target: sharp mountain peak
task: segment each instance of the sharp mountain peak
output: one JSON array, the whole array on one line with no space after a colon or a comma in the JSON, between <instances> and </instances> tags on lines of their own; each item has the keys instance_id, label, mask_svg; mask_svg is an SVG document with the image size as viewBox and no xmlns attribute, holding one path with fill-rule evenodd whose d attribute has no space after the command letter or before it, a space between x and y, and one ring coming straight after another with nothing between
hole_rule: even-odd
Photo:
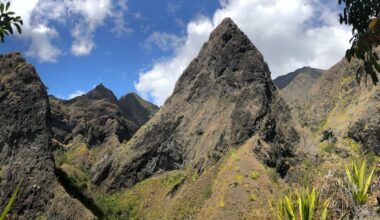
<instances>
[{"instance_id":1,"label":"sharp mountain peak","mask_svg":"<svg viewBox=\"0 0 380 220\"><path fill-rule=\"evenodd\" d=\"M101 82L99 85L98 85L93 89L86 94L86 98L87 97L91 99L97 99L95 100L105 99L113 103L117 103L117 99L113 92L109 89L105 87Z\"/></svg>"},{"instance_id":2,"label":"sharp mountain peak","mask_svg":"<svg viewBox=\"0 0 380 220\"><path fill-rule=\"evenodd\" d=\"M271 82L270 73L268 66L260 52L249 39L230 18L225 18L215 29L210 35L209 39L203 46L197 57L193 60L178 80L173 94L183 93L188 93L196 96L197 91L201 91L205 92L208 88L214 84L226 84L232 87L240 88L247 84L254 82L263 83ZM207 80L211 83L206 84Z\"/></svg>"}]
</instances>

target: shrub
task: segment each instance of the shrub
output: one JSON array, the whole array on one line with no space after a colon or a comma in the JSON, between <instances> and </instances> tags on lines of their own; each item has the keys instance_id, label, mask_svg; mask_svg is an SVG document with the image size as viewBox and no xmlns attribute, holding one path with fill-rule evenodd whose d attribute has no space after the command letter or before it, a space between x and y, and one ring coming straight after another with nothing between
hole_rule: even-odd
<instances>
[{"instance_id":1,"label":"shrub","mask_svg":"<svg viewBox=\"0 0 380 220\"><path fill-rule=\"evenodd\" d=\"M357 204L361 205L365 203L368 197L368 190L376 167L373 167L368 175L366 176L367 165L366 164L366 160L362 160L360 167L359 166L360 163L358 164L353 161L352 161L351 165L351 169L347 164L345 168L347 177L351 185L352 194L353 198Z\"/></svg>"},{"instance_id":2,"label":"shrub","mask_svg":"<svg viewBox=\"0 0 380 220\"><path fill-rule=\"evenodd\" d=\"M243 180L244 180L244 176L237 174L235 174L233 178L234 178L234 182L238 184L242 184Z\"/></svg>"},{"instance_id":3,"label":"shrub","mask_svg":"<svg viewBox=\"0 0 380 220\"><path fill-rule=\"evenodd\" d=\"M343 140L343 145L345 145L345 146L350 148L350 150L356 153L360 153L361 149L361 145L357 142L352 139L348 138L347 138Z\"/></svg>"},{"instance_id":4,"label":"shrub","mask_svg":"<svg viewBox=\"0 0 380 220\"><path fill-rule=\"evenodd\" d=\"M276 216L278 220L293 220L297 219L302 220L312 220L316 214L317 211L320 211L320 219L323 220L327 219L328 208L330 204L330 199L324 201L320 207L319 195L319 191L318 193L314 187L311 191L307 190L300 192L296 192L294 196L286 196L286 195L278 200L277 205L275 209ZM274 209L273 206L270 208ZM291 199L294 198L294 201ZM298 216L298 218L295 217Z\"/></svg>"},{"instance_id":5,"label":"shrub","mask_svg":"<svg viewBox=\"0 0 380 220\"><path fill-rule=\"evenodd\" d=\"M260 176L259 172L255 171L254 170L251 174L251 179L255 180Z\"/></svg>"}]
</instances>

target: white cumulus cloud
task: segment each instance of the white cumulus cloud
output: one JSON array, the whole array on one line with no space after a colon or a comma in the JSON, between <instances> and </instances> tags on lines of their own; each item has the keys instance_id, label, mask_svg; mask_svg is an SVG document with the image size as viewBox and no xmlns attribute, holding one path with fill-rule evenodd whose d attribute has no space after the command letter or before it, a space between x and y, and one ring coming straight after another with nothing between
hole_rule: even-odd
<instances>
[{"instance_id":1,"label":"white cumulus cloud","mask_svg":"<svg viewBox=\"0 0 380 220\"><path fill-rule=\"evenodd\" d=\"M166 51L174 49L183 44L184 38L178 37L177 35L171 34L164 32L153 32L145 41L143 47L147 50L149 51L155 46L164 51Z\"/></svg>"},{"instance_id":2,"label":"white cumulus cloud","mask_svg":"<svg viewBox=\"0 0 380 220\"><path fill-rule=\"evenodd\" d=\"M103 25L107 18L111 18L116 26L111 29L112 33L120 35L130 31L124 20L124 13L127 11L126 0L26 0L11 0L11 10L21 16L24 22L23 34L18 36L28 43L29 47L27 51L27 55L38 59L43 62L55 62L62 53L62 49L58 47L55 41L60 39L59 33L51 23L56 22L71 31L72 42L71 45L71 53L76 56L88 55L96 46L94 40L94 34L97 28Z\"/></svg>"},{"instance_id":3,"label":"white cumulus cloud","mask_svg":"<svg viewBox=\"0 0 380 220\"><path fill-rule=\"evenodd\" d=\"M304 66L309 66L326 69L342 58L345 50L349 47L349 41L351 33L348 27L341 26L338 21L338 11L334 9L336 5L326 1L308 0L220 0L221 8L217 10L211 18L203 17L190 22L187 26L187 34L184 41L174 48L174 56L155 63L151 69L141 72L139 79L135 84L136 90L146 97L152 97L155 103L161 105L172 92L176 81L184 69L197 54L199 50L213 29L226 17L231 17L246 34L263 54L271 69L273 78Z\"/></svg>"},{"instance_id":4,"label":"white cumulus cloud","mask_svg":"<svg viewBox=\"0 0 380 220\"><path fill-rule=\"evenodd\" d=\"M76 90L75 92L71 93L68 97L68 99L73 99L74 98L85 94L85 92L81 90Z\"/></svg>"},{"instance_id":5,"label":"white cumulus cloud","mask_svg":"<svg viewBox=\"0 0 380 220\"><path fill-rule=\"evenodd\" d=\"M139 82L135 83L136 90L146 98L150 95L154 100L154 102L160 105L163 104L174 88L175 83L181 73L187 66L192 58L194 58L199 51L202 45L202 43L206 41L210 32L212 31L213 27L212 21L204 17L202 17L190 22L187 26L187 34L186 40L175 48L175 56L171 58L155 63L152 69L146 72L140 73Z\"/></svg>"}]
</instances>

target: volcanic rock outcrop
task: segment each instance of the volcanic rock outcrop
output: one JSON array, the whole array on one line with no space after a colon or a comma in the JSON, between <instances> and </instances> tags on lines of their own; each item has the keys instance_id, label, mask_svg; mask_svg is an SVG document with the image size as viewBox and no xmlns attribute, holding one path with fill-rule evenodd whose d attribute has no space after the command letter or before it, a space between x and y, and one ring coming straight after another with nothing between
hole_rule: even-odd
<instances>
[{"instance_id":1,"label":"volcanic rock outcrop","mask_svg":"<svg viewBox=\"0 0 380 220\"><path fill-rule=\"evenodd\" d=\"M271 78L269 69L261 54L248 38L234 23L231 19L227 18L211 33L209 41L204 44L197 58L192 61L179 79L172 95L165 103L161 110L131 138L126 147L117 149L113 153L113 162L109 176L101 183L106 190L114 190L125 187L131 187L136 183L158 172L192 167L201 173L204 169L222 157L227 150L241 145L250 138L256 135L263 141L269 143L268 147L258 144L252 147L258 157L268 165L276 168L279 173L284 176L289 166L289 159L293 156L298 140L298 134L294 128L289 109L285 102L280 96Z\"/></svg>"},{"instance_id":2,"label":"volcanic rock outcrop","mask_svg":"<svg viewBox=\"0 0 380 220\"><path fill-rule=\"evenodd\" d=\"M51 124L49 104L46 89L37 74L33 66L29 64L17 52L5 55L0 55L0 171L0 210L4 210L17 185L22 182L19 193L10 213L9 219L35 219L39 218L56 219L95 219L94 215L75 199L71 198L59 184L55 175L51 141Z\"/></svg>"},{"instance_id":3,"label":"volcanic rock outcrop","mask_svg":"<svg viewBox=\"0 0 380 220\"><path fill-rule=\"evenodd\" d=\"M104 87L104 85L100 84L86 94L70 100L61 100L51 96L50 100L52 112L53 137L60 142L66 144L71 142L78 143L86 143L89 147L106 143L116 145L130 138L136 131L142 125L158 110L158 107L141 99L137 94L129 94L118 100L115 96L112 91Z\"/></svg>"},{"instance_id":4,"label":"volcanic rock outcrop","mask_svg":"<svg viewBox=\"0 0 380 220\"><path fill-rule=\"evenodd\" d=\"M146 101L139 96L135 93L130 93L124 96L123 96L119 99L118 104L124 117L129 119L132 121L139 127L146 123L152 116L152 115L158 111L158 107Z\"/></svg>"}]
</instances>

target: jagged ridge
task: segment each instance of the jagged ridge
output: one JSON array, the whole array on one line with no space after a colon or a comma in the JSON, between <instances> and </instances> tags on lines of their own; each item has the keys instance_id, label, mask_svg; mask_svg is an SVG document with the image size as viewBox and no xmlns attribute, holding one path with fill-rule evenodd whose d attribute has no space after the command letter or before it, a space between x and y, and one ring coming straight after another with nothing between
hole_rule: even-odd
<instances>
[{"instance_id":1,"label":"jagged ridge","mask_svg":"<svg viewBox=\"0 0 380 220\"><path fill-rule=\"evenodd\" d=\"M131 186L161 170L168 170L179 169L189 166L201 172L205 168L214 163L230 148L239 146L252 136L257 135L263 140L271 144L271 149L258 146L252 146L262 160L270 166L275 167L284 176L289 166L289 159L293 154L294 147L298 140L298 135L293 127L288 107L278 93L276 88L271 80L269 69L261 54L248 38L234 23L231 19L227 18L211 33L209 41L205 43L197 58L193 60L179 79L172 95L157 114L128 142L127 147L120 149L113 154L114 161L109 175L102 184L103 189L113 190Z\"/></svg>"}]
</instances>

